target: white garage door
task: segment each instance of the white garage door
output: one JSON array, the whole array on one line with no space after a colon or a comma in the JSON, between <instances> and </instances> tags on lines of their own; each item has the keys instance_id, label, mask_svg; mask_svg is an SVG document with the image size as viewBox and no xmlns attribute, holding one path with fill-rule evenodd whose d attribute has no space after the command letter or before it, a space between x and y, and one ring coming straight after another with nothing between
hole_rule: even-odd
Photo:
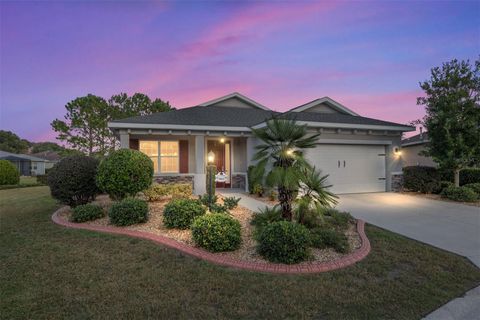
<instances>
[{"instance_id":1,"label":"white garage door","mask_svg":"<svg viewBox=\"0 0 480 320\"><path fill-rule=\"evenodd\" d=\"M380 192L385 191L385 146L381 145L341 145L325 144L309 150L306 155L310 162L324 174L329 174L328 182L332 185L330 190L335 193L350 193L373 192Z\"/></svg>"}]
</instances>

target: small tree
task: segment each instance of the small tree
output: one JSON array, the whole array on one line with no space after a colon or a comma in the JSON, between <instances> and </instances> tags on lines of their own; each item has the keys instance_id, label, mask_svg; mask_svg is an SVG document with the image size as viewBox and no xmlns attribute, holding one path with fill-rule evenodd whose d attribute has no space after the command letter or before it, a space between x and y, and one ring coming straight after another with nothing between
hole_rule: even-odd
<instances>
[{"instance_id":1,"label":"small tree","mask_svg":"<svg viewBox=\"0 0 480 320\"><path fill-rule=\"evenodd\" d=\"M420 121L428 131L429 139L424 155L430 156L443 168L453 170L455 185L459 187L459 174L461 169L480 163L480 145L479 141L480 133L480 60L476 61L473 67L468 60L459 62L455 59L431 70L431 78L419 84L424 91L426 96L417 98L417 104L425 106L427 115Z\"/></svg>"}]
</instances>

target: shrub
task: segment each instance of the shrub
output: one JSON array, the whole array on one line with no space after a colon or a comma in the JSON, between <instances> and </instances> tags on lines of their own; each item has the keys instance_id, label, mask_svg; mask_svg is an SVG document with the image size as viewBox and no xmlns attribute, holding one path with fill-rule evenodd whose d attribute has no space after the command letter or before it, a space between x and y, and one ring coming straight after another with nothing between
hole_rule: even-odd
<instances>
[{"instance_id":1,"label":"shrub","mask_svg":"<svg viewBox=\"0 0 480 320\"><path fill-rule=\"evenodd\" d=\"M164 209L163 216L163 221L164 225L168 228L173 228L186 229L190 227L194 219L199 216L204 215L206 211L206 209L199 200L185 199L174 199L167 204Z\"/></svg>"},{"instance_id":2,"label":"shrub","mask_svg":"<svg viewBox=\"0 0 480 320\"><path fill-rule=\"evenodd\" d=\"M318 228L310 230L310 242L313 247L321 249L328 247L332 247L336 251L342 253L347 253L350 249L347 237L342 233L334 229L328 228Z\"/></svg>"},{"instance_id":3,"label":"shrub","mask_svg":"<svg viewBox=\"0 0 480 320\"><path fill-rule=\"evenodd\" d=\"M225 205L226 209L231 210L237 207L239 202L241 199L242 198L229 197L225 197L224 199L223 197L224 207Z\"/></svg>"},{"instance_id":4,"label":"shrub","mask_svg":"<svg viewBox=\"0 0 480 320\"><path fill-rule=\"evenodd\" d=\"M147 201L157 201L167 197L178 198L187 198L191 196L193 192L191 184L162 184L154 183L147 189L143 191L143 193Z\"/></svg>"},{"instance_id":5,"label":"shrub","mask_svg":"<svg viewBox=\"0 0 480 320\"><path fill-rule=\"evenodd\" d=\"M301 262L309 256L309 235L308 230L301 224L284 221L278 221L265 226L259 236L259 244L258 249L260 254L270 261L289 264Z\"/></svg>"},{"instance_id":6,"label":"shrub","mask_svg":"<svg viewBox=\"0 0 480 320\"><path fill-rule=\"evenodd\" d=\"M441 193L442 196L451 200L457 201L468 202L472 202L476 201L478 197L476 193L471 189L467 187L461 187L452 186L445 188Z\"/></svg>"},{"instance_id":7,"label":"shrub","mask_svg":"<svg viewBox=\"0 0 480 320\"><path fill-rule=\"evenodd\" d=\"M101 218L105 215L103 208L97 205L91 204L87 204L83 205L80 205L74 208L71 217L71 221L79 223L94 220Z\"/></svg>"},{"instance_id":8,"label":"shrub","mask_svg":"<svg viewBox=\"0 0 480 320\"><path fill-rule=\"evenodd\" d=\"M253 194L258 195L256 196L262 197L264 192L264 189L262 185L257 183L253 187Z\"/></svg>"},{"instance_id":9,"label":"shrub","mask_svg":"<svg viewBox=\"0 0 480 320\"><path fill-rule=\"evenodd\" d=\"M93 200L100 191L95 183L95 177L97 172L98 160L94 158L82 155L77 155L64 158L54 165L48 175L47 180L48 186L50 187L51 195L62 203L73 207L87 203Z\"/></svg>"},{"instance_id":10,"label":"shrub","mask_svg":"<svg viewBox=\"0 0 480 320\"><path fill-rule=\"evenodd\" d=\"M48 175L46 174L42 175L38 175L37 174L36 179L38 183L43 185L47 185L48 181Z\"/></svg>"},{"instance_id":11,"label":"shrub","mask_svg":"<svg viewBox=\"0 0 480 320\"><path fill-rule=\"evenodd\" d=\"M131 198L127 198L114 203L111 207L108 213L109 219L111 224L118 226L126 226L146 222L148 219L148 205L146 201L138 199Z\"/></svg>"},{"instance_id":12,"label":"shrub","mask_svg":"<svg viewBox=\"0 0 480 320\"><path fill-rule=\"evenodd\" d=\"M229 211L227 207L223 205L221 205L217 203L214 203L210 205L210 212L215 213L229 214Z\"/></svg>"},{"instance_id":13,"label":"shrub","mask_svg":"<svg viewBox=\"0 0 480 320\"><path fill-rule=\"evenodd\" d=\"M466 184L479 183L480 183L480 168L468 168L460 171L460 185L462 186Z\"/></svg>"},{"instance_id":14,"label":"shrub","mask_svg":"<svg viewBox=\"0 0 480 320\"><path fill-rule=\"evenodd\" d=\"M354 220L350 213L346 212L334 211L331 215L331 221L330 219L331 224L340 229L343 230L347 229L349 225L349 223L353 222Z\"/></svg>"},{"instance_id":15,"label":"shrub","mask_svg":"<svg viewBox=\"0 0 480 320\"><path fill-rule=\"evenodd\" d=\"M480 183L469 183L471 184L466 184L461 187L463 187L468 188L474 191L478 196L479 198L480 196Z\"/></svg>"},{"instance_id":16,"label":"shrub","mask_svg":"<svg viewBox=\"0 0 480 320\"><path fill-rule=\"evenodd\" d=\"M277 191L273 190L271 190L269 194L269 199L270 201L274 201L277 200L278 196L278 195Z\"/></svg>"},{"instance_id":17,"label":"shrub","mask_svg":"<svg viewBox=\"0 0 480 320\"><path fill-rule=\"evenodd\" d=\"M415 192L430 193L438 187L438 181L440 181L441 176L437 169L433 167L419 166L411 166L409 167L404 167L403 170L404 188Z\"/></svg>"},{"instance_id":18,"label":"shrub","mask_svg":"<svg viewBox=\"0 0 480 320\"><path fill-rule=\"evenodd\" d=\"M0 160L0 185L14 185L19 184L20 177L19 172L15 166L10 161L6 160Z\"/></svg>"},{"instance_id":19,"label":"shrub","mask_svg":"<svg viewBox=\"0 0 480 320\"><path fill-rule=\"evenodd\" d=\"M208 206L209 206L210 196L207 194L202 195L204 196L199 196L199 200L203 205ZM212 204L214 204L218 201L218 197L217 195L213 195L211 200L212 202Z\"/></svg>"},{"instance_id":20,"label":"shrub","mask_svg":"<svg viewBox=\"0 0 480 320\"><path fill-rule=\"evenodd\" d=\"M261 171L261 168L256 166L250 165L247 170L247 179L248 183L249 191L250 194L254 194L254 186L258 184L261 185L262 179L264 172L265 171Z\"/></svg>"},{"instance_id":21,"label":"shrub","mask_svg":"<svg viewBox=\"0 0 480 320\"><path fill-rule=\"evenodd\" d=\"M122 149L113 152L101 162L98 170L97 183L101 190L109 194L112 199L122 199L128 196L135 196L137 193L146 189L151 185L153 173L153 164L149 157L139 151L127 149Z\"/></svg>"},{"instance_id":22,"label":"shrub","mask_svg":"<svg viewBox=\"0 0 480 320\"><path fill-rule=\"evenodd\" d=\"M261 209L257 212L254 212L252 217L251 224L256 226L258 228L256 229L261 229L267 225L268 224L274 222L282 221L283 220L282 215L282 213L278 206L274 206L273 208L267 207L263 208L265 209Z\"/></svg>"},{"instance_id":23,"label":"shrub","mask_svg":"<svg viewBox=\"0 0 480 320\"><path fill-rule=\"evenodd\" d=\"M446 188L451 186L455 186L453 185L455 184L449 181L440 181L438 184L436 189L431 191L433 192L431 193L439 194Z\"/></svg>"},{"instance_id":24,"label":"shrub","mask_svg":"<svg viewBox=\"0 0 480 320\"><path fill-rule=\"evenodd\" d=\"M228 215L215 213L216 214L209 214L197 217L192 224L192 238L197 245L213 252L230 251L237 249L241 242L241 227L239 222Z\"/></svg>"}]
</instances>

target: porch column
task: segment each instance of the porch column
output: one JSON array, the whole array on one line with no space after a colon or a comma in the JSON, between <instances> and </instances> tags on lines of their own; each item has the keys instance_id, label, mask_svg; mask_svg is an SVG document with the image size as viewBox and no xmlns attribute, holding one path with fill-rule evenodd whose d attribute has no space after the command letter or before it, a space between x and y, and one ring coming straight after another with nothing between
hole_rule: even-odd
<instances>
[{"instance_id":1,"label":"porch column","mask_svg":"<svg viewBox=\"0 0 480 320\"><path fill-rule=\"evenodd\" d=\"M205 166L206 168L205 159L205 136L201 135L195 137L195 163L194 186L194 193L197 195L203 195L206 191L206 181Z\"/></svg>"},{"instance_id":2,"label":"porch column","mask_svg":"<svg viewBox=\"0 0 480 320\"><path fill-rule=\"evenodd\" d=\"M128 133L120 133L120 148L123 149L128 149L129 147L129 138L130 138Z\"/></svg>"},{"instance_id":3,"label":"porch column","mask_svg":"<svg viewBox=\"0 0 480 320\"><path fill-rule=\"evenodd\" d=\"M249 189L248 180L248 167L251 165L253 165L253 163L252 159L255 153L255 138L251 137L247 137L246 142L246 149L247 169L247 173L245 185L245 190L247 193Z\"/></svg>"}]
</instances>

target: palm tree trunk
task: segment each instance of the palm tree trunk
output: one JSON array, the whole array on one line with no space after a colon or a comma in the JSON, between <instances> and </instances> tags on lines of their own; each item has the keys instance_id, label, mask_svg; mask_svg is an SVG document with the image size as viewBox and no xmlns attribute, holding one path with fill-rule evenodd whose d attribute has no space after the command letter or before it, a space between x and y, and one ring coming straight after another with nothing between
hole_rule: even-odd
<instances>
[{"instance_id":1,"label":"palm tree trunk","mask_svg":"<svg viewBox=\"0 0 480 320\"><path fill-rule=\"evenodd\" d=\"M282 211L282 218L288 221L292 221L292 203L293 193L292 191L280 186L278 188L278 196L280 204Z\"/></svg>"}]
</instances>

